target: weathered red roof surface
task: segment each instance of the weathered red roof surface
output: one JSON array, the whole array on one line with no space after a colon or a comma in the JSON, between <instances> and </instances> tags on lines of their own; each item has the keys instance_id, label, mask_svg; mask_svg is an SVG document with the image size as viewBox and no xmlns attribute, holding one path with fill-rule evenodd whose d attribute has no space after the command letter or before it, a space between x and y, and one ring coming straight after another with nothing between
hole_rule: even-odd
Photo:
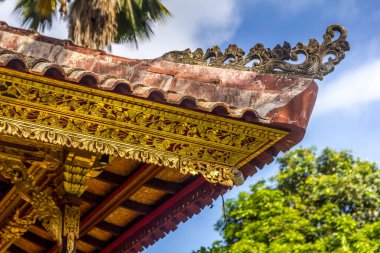
<instances>
[{"instance_id":1,"label":"weathered red roof surface","mask_svg":"<svg viewBox=\"0 0 380 253\"><path fill-rule=\"evenodd\" d=\"M159 58L151 60L137 60L124 58L74 45L69 41L46 37L32 31L11 27L4 23L0 23L0 66L16 69L38 75L42 75L115 92L194 110L198 110L281 129L291 132L283 139L254 159L241 169L246 176L256 173L256 167L261 168L272 161L279 151L287 151L303 138L317 95L318 86L312 79L282 74L265 74L248 71L201 66L171 62ZM179 200L175 201L158 215L154 216L132 235L117 242L120 250L133 249L139 250L150 245L170 231L176 228L177 224L197 213L226 190L222 185L214 187L200 178Z\"/></svg>"}]
</instances>

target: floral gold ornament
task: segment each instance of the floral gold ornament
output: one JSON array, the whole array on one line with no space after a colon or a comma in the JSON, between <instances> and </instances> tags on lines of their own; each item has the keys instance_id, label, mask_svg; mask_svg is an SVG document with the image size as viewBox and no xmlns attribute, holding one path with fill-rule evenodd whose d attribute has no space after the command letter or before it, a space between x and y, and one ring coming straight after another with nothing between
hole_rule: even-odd
<instances>
[{"instance_id":1,"label":"floral gold ornament","mask_svg":"<svg viewBox=\"0 0 380 253\"><path fill-rule=\"evenodd\" d=\"M35 213L36 212L33 212L23 216L20 214L20 210L16 210L12 216L8 218L6 222L0 229L0 247L3 247L5 243L9 242L10 240L14 240L18 238L24 234L28 230L31 225L35 223L37 217Z\"/></svg>"},{"instance_id":2,"label":"floral gold ornament","mask_svg":"<svg viewBox=\"0 0 380 253\"><path fill-rule=\"evenodd\" d=\"M78 206L73 206L65 205L64 212L63 233L63 237L65 237L67 241L66 244L66 252L70 253L75 252L75 243L79 236L80 214L80 210Z\"/></svg>"},{"instance_id":3,"label":"floral gold ornament","mask_svg":"<svg viewBox=\"0 0 380 253\"><path fill-rule=\"evenodd\" d=\"M41 191L41 189L35 185L32 177L28 174L24 165L20 160L2 156L0 156L0 175L10 180L12 184L15 184L19 194L24 200L32 205L38 218L42 223L46 230L50 232L53 238L59 243L61 242L62 226L62 215L60 210L54 201L49 191Z\"/></svg>"},{"instance_id":4,"label":"floral gold ornament","mask_svg":"<svg viewBox=\"0 0 380 253\"><path fill-rule=\"evenodd\" d=\"M90 157L76 156L75 152L71 152L67 155L66 160L62 166L58 170L58 176L56 179L57 190L56 188L57 195L64 199L66 198L65 202L70 199L69 203L70 202L78 202L79 198L84 192L87 188L87 183L89 179L93 177L97 177L102 171L102 167L96 167L97 162L96 156L92 155L87 155Z\"/></svg>"},{"instance_id":5,"label":"floral gold ornament","mask_svg":"<svg viewBox=\"0 0 380 253\"><path fill-rule=\"evenodd\" d=\"M228 185L233 185L237 169L285 136L287 132L252 124L161 104L153 104L145 100L133 98L97 90L92 90L65 82L31 75L4 69L0 69L0 132L6 134L89 151L100 154L106 154L177 169L182 172L195 174L200 173L210 182Z\"/></svg>"}]
</instances>

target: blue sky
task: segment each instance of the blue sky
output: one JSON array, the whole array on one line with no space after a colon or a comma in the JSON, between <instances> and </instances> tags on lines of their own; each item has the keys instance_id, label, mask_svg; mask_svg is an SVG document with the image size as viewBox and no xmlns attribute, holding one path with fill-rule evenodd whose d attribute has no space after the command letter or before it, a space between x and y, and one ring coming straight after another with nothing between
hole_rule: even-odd
<instances>
[{"instance_id":1,"label":"blue sky","mask_svg":"<svg viewBox=\"0 0 380 253\"><path fill-rule=\"evenodd\" d=\"M235 43L247 51L257 42L263 42L268 48L287 40L293 45L299 41L307 43L309 38L317 38L320 42L328 24L341 23L348 31L348 39L351 44L351 51L347 53L346 57L331 75L327 76L322 82L318 81L319 87L319 96L305 137L300 145L307 147L314 145L321 149L327 147L352 150L354 154L368 160L380 163L379 149L380 133L380 116L378 111L380 104L380 1L375 0L209 0L168 0L163 2L174 15L168 22L155 26L156 36L150 41L142 42L138 50L130 46L120 45L113 46L113 54L120 55L131 58L150 58L157 57L168 51L199 47L206 48L215 44L224 48L230 43ZM209 245L220 236L213 229L213 225L221 215L221 200L217 199L213 208L206 207L202 213L183 224L179 225L178 229L145 251L147 253L168 253L189 252L200 247ZM226 198L235 197L239 191L248 190L248 185L262 178L268 178L276 174L278 170L275 164L271 164L251 178L242 186L227 193ZM17 18L9 13L15 4L15 0L8 0L0 8L1 19L12 25L19 26ZM47 35L64 39L67 35L65 24L57 21L53 30L46 32Z\"/></svg>"}]
</instances>

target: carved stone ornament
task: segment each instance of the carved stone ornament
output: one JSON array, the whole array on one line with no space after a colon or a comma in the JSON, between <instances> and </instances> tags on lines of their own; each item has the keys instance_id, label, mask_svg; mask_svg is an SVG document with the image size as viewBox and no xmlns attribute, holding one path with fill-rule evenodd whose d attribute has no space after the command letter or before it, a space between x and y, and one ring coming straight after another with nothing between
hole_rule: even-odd
<instances>
[{"instance_id":1,"label":"carved stone ornament","mask_svg":"<svg viewBox=\"0 0 380 253\"><path fill-rule=\"evenodd\" d=\"M28 175L27 170L24 165L20 160L2 156L0 156L0 175L10 180L12 184L15 184L19 194L25 201L31 204L35 211L38 218L42 223L46 230L50 232L55 240L60 244L61 243L62 225L62 215L60 209L56 205L50 193L45 191L41 191L41 189L35 185L32 177Z\"/></svg>"},{"instance_id":2,"label":"carved stone ornament","mask_svg":"<svg viewBox=\"0 0 380 253\"><path fill-rule=\"evenodd\" d=\"M347 32L342 26L334 24L329 26L324 35L322 45L315 39L310 39L308 45L301 43L292 48L288 42L284 42L283 46L278 45L272 49L266 48L260 43L251 48L246 56L244 51L235 44L230 44L223 54L219 46L214 46L206 50L205 54L201 48L199 48L192 52L189 48L183 51L174 51L164 54L161 58L165 60L186 64L201 65L205 65L213 67L228 68L242 70L249 70L266 73L281 73L302 76L322 80L324 76L332 72L334 68L345 56L345 52L351 48L346 40ZM305 60L300 63L293 63L290 61L298 61L300 54L305 56ZM336 32L340 35L336 39ZM327 61L324 60L328 57Z\"/></svg>"}]
</instances>

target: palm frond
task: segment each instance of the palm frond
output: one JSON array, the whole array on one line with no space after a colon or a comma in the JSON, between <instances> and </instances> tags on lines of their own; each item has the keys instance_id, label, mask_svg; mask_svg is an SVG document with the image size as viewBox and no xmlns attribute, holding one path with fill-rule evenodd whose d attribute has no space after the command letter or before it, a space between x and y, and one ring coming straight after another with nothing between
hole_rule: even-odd
<instances>
[{"instance_id":1,"label":"palm frond","mask_svg":"<svg viewBox=\"0 0 380 253\"><path fill-rule=\"evenodd\" d=\"M48 17L52 15L56 10L56 1L54 0L37 0L36 9L37 12L41 14L40 15L44 17Z\"/></svg>"},{"instance_id":2,"label":"palm frond","mask_svg":"<svg viewBox=\"0 0 380 253\"><path fill-rule=\"evenodd\" d=\"M53 16L55 16L56 12L56 7L57 5L56 0L19 0L16 6L14 11L22 17L22 25L27 26L36 30L44 31L46 27L47 28L51 28Z\"/></svg>"},{"instance_id":3,"label":"palm frond","mask_svg":"<svg viewBox=\"0 0 380 253\"><path fill-rule=\"evenodd\" d=\"M146 13L152 21L162 21L167 20L165 19L171 16L171 15L167 8L158 0L138 0L141 1L140 7L142 12L142 13Z\"/></svg>"},{"instance_id":4,"label":"palm frond","mask_svg":"<svg viewBox=\"0 0 380 253\"><path fill-rule=\"evenodd\" d=\"M159 20L163 21L170 16L170 12L163 6L159 0L119 0L120 12L117 13L117 33L113 41L117 43L130 42L134 43L137 48L138 40L145 39L149 39L153 35L153 31L151 27L152 23Z\"/></svg>"},{"instance_id":5,"label":"palm frond","mask_svg":"<svg viewBox=\"0 0 380 253\"><path fill-rule=\"evenodd\" d=\"M47 28L51 28L53 16L58 12L57 8L59 5L59 13L64 17L69 17L69 38L73 40L77 44L97 49L102 49L112 43L132 42L137 46L139 40L149 38L153 35L152 26L153 22L162 21L169 17L170 13L162 3L158 0L73 0L69 6L69 10L67 10L67 5L71 0L18 0L15 10L22 18L22 24L34 29L43 31Z\"/></svg>"}]
</instances>

